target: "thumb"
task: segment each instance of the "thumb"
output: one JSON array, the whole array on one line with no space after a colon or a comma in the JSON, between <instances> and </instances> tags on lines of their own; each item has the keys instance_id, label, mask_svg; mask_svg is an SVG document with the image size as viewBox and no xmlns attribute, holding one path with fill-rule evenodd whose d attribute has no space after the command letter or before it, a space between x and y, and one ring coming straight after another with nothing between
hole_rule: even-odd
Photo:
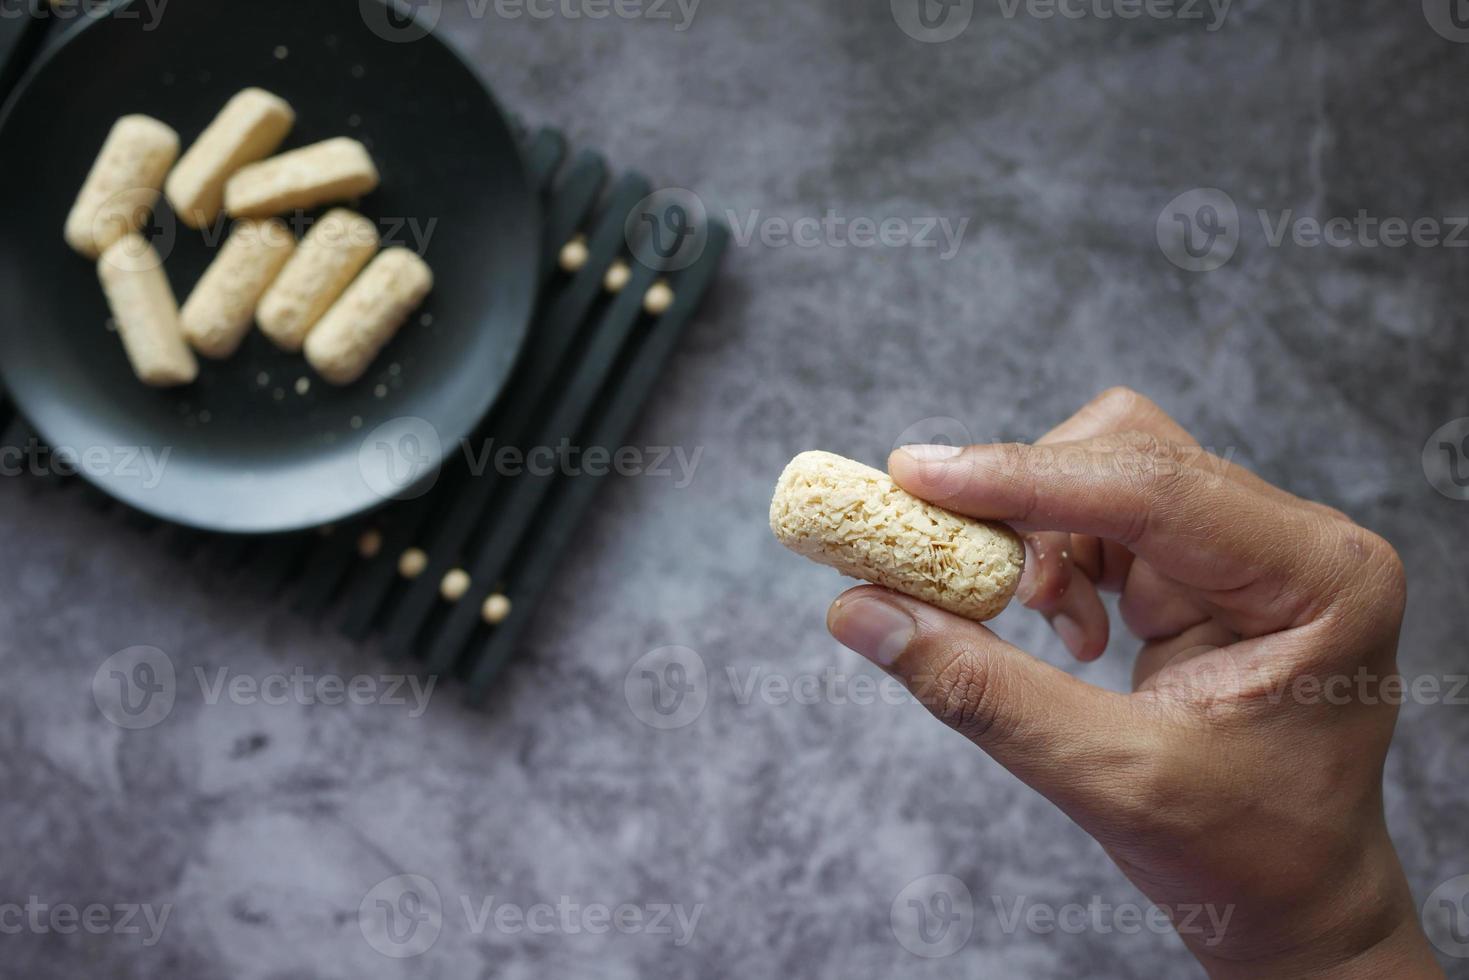
<instances>
[{"instance_id":1,"label":"thumb","mask_svg":"<svg viewBox=\"0 0 1469 980\"><path fill-rule=\"evenodd\" d=\"M1113 777L1146 765L1146 725L1135 704L1124 695L1088 685L1005 642L984 626L879 587L865 586L851 590L836 600L828 615L828 627L836 639L900 679L935 716L976 743L1009 771L1069 811L1097 803L1084 797L1087 785L1096 786L1099 768Z\"/></svg>"}]
</instances>

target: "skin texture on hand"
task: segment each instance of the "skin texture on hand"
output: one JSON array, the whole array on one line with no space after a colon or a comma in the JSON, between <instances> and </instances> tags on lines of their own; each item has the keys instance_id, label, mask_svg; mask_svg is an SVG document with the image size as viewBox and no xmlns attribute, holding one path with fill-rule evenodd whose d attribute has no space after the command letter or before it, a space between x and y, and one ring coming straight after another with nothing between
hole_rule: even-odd
<instances>
[{"instance_id":1,"label":"skin texture on hand","mask_svg":"<svg viewBox=\"0 0 1469 980\"><path fill-rule=\"evenodd\" d=\"M873 586L853 589L834 603L827 623L837 639L896 675L935 713L1060 808L1102 845L1126 876L1163 910L1206 907L1214 914L1174 926L1212 977L1440 977L1384 821L1381 776L1402 693L1395 658L1406 593L1402 564L1389 544L1330 508L1303 501L1203 449L1153 402L1125 389L1110 389L1032 446L906 447L889 458L890 476L912 494L961 514L1009 523L1027 539L1028 564L1018 597L1045 616L1076 658L1094 660L1106 648L1110 627L1098 590L1118 591L1124 624L1142 641L1130 695L1095 688L1008 645L985 627Z\"/></svg>"}]
</instances>

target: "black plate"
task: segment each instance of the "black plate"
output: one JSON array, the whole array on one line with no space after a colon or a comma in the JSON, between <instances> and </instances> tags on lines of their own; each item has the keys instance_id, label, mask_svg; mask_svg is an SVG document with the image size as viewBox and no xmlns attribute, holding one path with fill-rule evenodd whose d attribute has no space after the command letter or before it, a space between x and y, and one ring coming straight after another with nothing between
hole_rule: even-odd
<instances>
[{"instance_id":1,"label":"black plate","mask_svg":"<svg viewBox=\"0 0 1469 980\"><path fill-rule=\"evenodd\" d=\"M434 466L472 432L504 384L522 344L533 306L540 232L539 208L511 127L482 82L449 47L398 18L377 0L255 0L233 3L191 1L162 5L134 3L76 30L28 75L0 120L0 371L19 408L49 445L67 450L83 474L110 495L157 517L207 530L259 533L296 530L341 520L376 507L407 477L407 465ZM317 378L301 356L277 351L256 329L227 362L201 360L200 380L185 388L153 391L134 379L109 317L93 264L69 250L60 234L65 216L111 124L124 113L146 113L177 129L186 148L235 91L257 85L290 100L299 118L283 150L346 134L367 143L382 173L382 187L357 205L385 237L422 253L437 276L434 292L358 383L337 390ZM181 304L209 260L224 226L206 234L178 224L161 199L148 234L166 257L165 267Z\"/></svg>"}]
</instances>

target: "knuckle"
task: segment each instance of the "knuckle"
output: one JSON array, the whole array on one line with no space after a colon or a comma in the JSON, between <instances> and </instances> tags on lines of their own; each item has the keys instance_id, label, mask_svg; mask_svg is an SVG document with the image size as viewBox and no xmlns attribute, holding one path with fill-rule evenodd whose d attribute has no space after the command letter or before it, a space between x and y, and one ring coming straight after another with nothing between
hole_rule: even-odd
<instances>
[{"instance_id":1,"label":"knuckle","mask_svg":"<svg viewBox=\"0 0 1469 980\"><path fill-rule=\"evenodd\" d=\"M1070 574L1063 569L1042 569L1037 576L1035 586L1032 592L1024 598L1023 604L1028 608L1039 611L1046 611L1058 606L1068 593L1070 582Z\"/></svg>"},{"instance_id":2,"label":"knuckle","mask_svg":"<svg viewBox=\"0 0 1469 980\"><path fill-rule=\"evenodd\" d=\"M1032 570L1033 580L1021 596L1023 604L1032 609L1047 610L1059 604L1070 588L1073 572L1072 563L1067 555L1068 538L1063 535L1036 535L1027 538L1028 558Z\"/></svg>"},{"instance_id":3,"label":"knuckle","mask_svg":"<svg viewBox=\"0 0 1469 980\"><path fill-rule=\"evenodd\" d=\"M1218 486L1229 480L1238 479L1241 474L1249 474L1248 470L1229 459L1203 450L1195 450L1193 458L1194 467L1204 483L1213 486Z\"/></svg>"},{"instance_id":4,"label":"knuckle","mask_svg":"<svg viewBox=\"0 0 1469 980\"><path fill-rule=\"evenodd\" d=\"M1295 498L1302 507L1327 520L1327 526L1341 525L1350 528L1359 527L1349 515L1337 508L1327 504L1307 498Z\"/></svg>"},{"instance_id":5,"label":"knuckle","mask_svg":"<svg viewBox=\"0 0 1469 980\"><path fill-rule=\"evenodd\" d=\"M1124 624L1135 637L1145 641L1155 639L1161 632L1158 626L1158 602L1138 588L1125 588L1118 600L1118 612Z\"/></svg>"},{"instance_id":6,"label":"knuckle","mask_svg":"<svg viewBox=\"0 0 1469 980\"><path fill-rule=\"evenodd\" d=\"M1054 454L1050 447L1008 443L987 447L983 455L984 475L1013 495L1016 520L1023 521L1029 520L1039 506L1040 498L1037 484L1053 477L1055 464Z\"/></svg>"},{"instance_id":7,"label":"knuckle","mask_svg":"<svg viewBox=\"0 0 1469 980\"><path fill-rule=\"evenodd\" d=\"M1133 428L1116 431L1111 440L1118 449L1141 455L1155 455L1159 450L1163 441L1154 434Z\"/></svg>"},{"instance_id":8,"label":"knuckle","mask_svg":"<svg viewBox=\"0 0 1469 980\"><path fill-rule=\"evenodd\" d=\"M1197 474L1190 464L1190 459L1184 448L1172 442L1149 437L1150 444L1145 451L1148 464L1139 475L1141 488L1153 496L1168 496L1179 490L1191 487Z\"/></svg>"},{"instance_id":9,"label":"knuckle","mask_svg":"<svg viewBox=\"0 0 1469 980\"><path fill-rule=\"evenodd\" d=\"M1196 451L1144 431L1126 430L1115 435L1109 443L1113 474L1139 496L1145 499L1171 498L1193 487L1199 475L1193 464Z\"/></svg>"},{"instance_id":10,"label":"knuckle","mask_svg":"<svg viewBox=\"0 0 1469 980\"><path fill-rule=\"evenodd\" d=\"M1163 814L1178 803L1179 789L1168 768L1157 764L1139 765L1126 768L1126 783L1129 789L1125 806L1130 810L1129 821L1134 827L1153 827Z\"/></svg>"},{"instance_id":11,"label":"knuckle","mask_svg":"<svg viewBox=\"0 0 1469 980\"><path fill-rule=\"evenodd\" d=\"M996 463L998 471L1006 476L1026 476L1029 470L1043 464L1048 456L1048 451L1043 447L1026 445L1019 443L1001 443L990 447L990 452Z\"/></svg>"},{"instance_id":12,"label":"knuckle","mask_svg":"<svg viewBox=\"0 0 1469 980\"><path fill-rule=\"evenodd\" d=\"M1141 480L1151 480L1163 471L1170 471L1177 468L1168 464L1176 461L1177 454L1171 444L1153 434L1137 430L1125 430L1116 434L1111 441L1111 453L1121 474Z\"/></svg>"},{"instance_id":13,"label":"knuckle","mask_svg":"<svg viewBox=\"0 0 1469 980\"><path fill-rule=\"evenodd\" d=\"M1405 565L1398 551L1385 539L1373 532L1357 525L1351 525L1354 531L1352 548L1355 554L1359 555L1371 577L1372 586L1387 608L1397 611L1400 616L1406 604L1407 582Z\"/></svg>"},{"instance_id":14,"label":"knuckle","mask_svg":"<svg viewBox=\"0 0 1469 980\"><path fill-rule=\"evenodd\" d=\"M1106 417L1117 418L1129 418L1152 406L1150 400L1133 389L1125 386L1111 386L1094 397L1086 408Z\"/></svg>"},{"instance_id":15,"label":"knuckle","mask_svg":"<svg viewBox=\"0 0 1469 980\"><path fill-rule=\"evenodd\" d=\"M934 676L933 702L930 706L940 719L973 741L982 742L994 738L998 713L996 687L992 673L984 669L983 658L962 647L956 647L945 652Z\"/></svg>"},{"instance_id":16,"label":"knuckle","mask_svg":"<svg viewBox=\"0 0 1469 980\"><path fill-rule=\"evenodd\" d=\"M1124 544L1130 547L1140 542L1148 535L1150 526L1158 518L1166 518L1177 511L1181 504L1199 489L1200 474L1189 466L1164 452L1156 452L1149 456L1130 477L1131 488L1137 500L1132 519L1127 529Z\"/></svg>"},{"instance_id":17,"label":"knuckle","mask_svg":"<svg viewBox=\"0 0 1469 980\"><path fill-rule=\"evenodd\" d=\"M1190 818L1183 815L1198 812L1196 808L1187 804L1195 802L1187 780L1180 778L1176 770L1168 763L1132 767L1125 780L1127 790L1120 802L1120 816L1129 833L1143 835L1158 842L1167 841L1173 843L1199 838L1202 830L1197 817Z\"/></svg>"},{"instance_id":18,"label":"knuckle","mask_svg":"<svg viewBox=\"0 0 1469 980\"><path fill-rule=\"evenodd\" d=\"M1321 514L1314 514L1315 523L1310 532L1317 543L1314 549L1317 574L1326 591L1322 595L1323 604L1335 607L1341 615L1335 617L1339 626L1355 638L1362 639L1364 626L1378 639L1395 638L1405 612L1407 597L1407 584L1404 563L1395 548L1379 535L1354 523L1338 521Z\"/></svg>"}]
</instances>

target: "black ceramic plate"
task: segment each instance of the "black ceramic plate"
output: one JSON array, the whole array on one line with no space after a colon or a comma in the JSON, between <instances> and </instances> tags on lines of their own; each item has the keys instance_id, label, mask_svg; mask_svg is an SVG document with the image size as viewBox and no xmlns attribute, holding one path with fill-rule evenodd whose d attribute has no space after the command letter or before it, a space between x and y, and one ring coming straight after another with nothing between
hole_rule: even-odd
<instances>
[{"instance_id":1,"label":"black ceramic plate","mask_svg":"<svg viewBox=\"0 0 1469 980\"><path fill-rule=\"evenodd\" d=\"M65 449L83 474L116 498L155 516L202 529L254 533L303 529L360 514L382 503L408 464L434 465L475 428L508 377L525 335L534 302L540 213L512 129L481 81L449 48L372 0L189 1L164 5L133 3L76 30L27 76L0 118L0 369L17 406L50 446ZM134 379L110 320L93 264L65 246L60 229L77 191L114 120L127 113L147 113L176 128L186 148L230 96L247 85L263 87L291 101L298 118L283 150L346 134L366 143L383 174L381 188L357 204L386 240L418 250L435 271L436 285L427 302L355 385L335 389L317 378L300 355L281 353L254 329L233 359L204 361L196 384L173 390L151 390ZM166 257L165 267L181 304L205 267L225 227L202 233L178 224L162 200L146 233ZM285 216L303 231L315 213Z\"/></svg>"}]
</instances>

